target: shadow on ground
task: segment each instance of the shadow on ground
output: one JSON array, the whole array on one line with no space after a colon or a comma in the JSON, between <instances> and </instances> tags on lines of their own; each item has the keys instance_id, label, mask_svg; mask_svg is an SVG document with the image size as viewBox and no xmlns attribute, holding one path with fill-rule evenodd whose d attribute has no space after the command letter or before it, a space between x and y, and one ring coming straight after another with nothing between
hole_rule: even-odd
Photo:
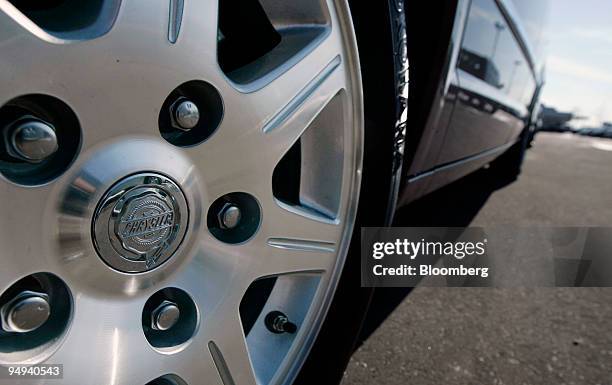
<instances>
[{"instance_id":1,"label":"shadow on ground","mask_svg":"<svg viewBox=\"0 0 612 385\"><path fill-rule=\"evenodd\" d=\"M488 169L482 169L400 209L396 215L393 226L398 227L467 227L485 204L493 192L506 186L514 181L507 178L497 176ZM376 288L356 349L375 331L405 298L412 290L412 288Z\"/></svg>"},{"instance_id":2,"label":"shadow on ground","mask_svg":"<svg viewBox=\"0 0 612 385\"><path fill-rule=\"evenodd\" d=\"M468 288L454 289L430 287L418 287L408 297L409 289L378 289L363 332L361 345L353 355L343 378L342 385L401 385L405 384L436 385L443 383L488 385L495 384L536 384L540 385L579 384L611 385L612 361L612 291L608 288ZM612 227L612 148L610 141L564 134L543 133L536 138L533 150L527 153L524 171L515 184L489 178L487 171L480 171L404 208L397 217L395 226L488 226L511 224L522 226L571 226Z\"/></svg>"}]
</instances>

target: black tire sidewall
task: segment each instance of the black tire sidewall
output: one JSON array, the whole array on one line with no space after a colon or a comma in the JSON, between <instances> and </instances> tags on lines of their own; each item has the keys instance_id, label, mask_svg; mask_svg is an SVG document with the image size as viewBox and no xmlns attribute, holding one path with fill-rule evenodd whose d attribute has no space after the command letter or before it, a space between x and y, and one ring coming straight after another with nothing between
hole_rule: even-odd
<instances>
[{"instance_id":1,"label":"black tire sidewall","mask_svg":"<svg viewBox=\"0 0 612 385\"><path fill-rule=\"evenodd\" d=\"M359 338L359 334L366 315L373 292L372 288L362 288L360 282L360 240L361 226L390 226L394 210L401 173L405 121L401 121L407 101L403 92L406 77L405 20L403 0L393 0L377 2L366 2L355 0L349 2L358 44L363 85L365 118L364 159L360 198L357 217L345 265L330 309L311 351L294 384L337 384L341 379Z\"/></svg>"}]
</instances>

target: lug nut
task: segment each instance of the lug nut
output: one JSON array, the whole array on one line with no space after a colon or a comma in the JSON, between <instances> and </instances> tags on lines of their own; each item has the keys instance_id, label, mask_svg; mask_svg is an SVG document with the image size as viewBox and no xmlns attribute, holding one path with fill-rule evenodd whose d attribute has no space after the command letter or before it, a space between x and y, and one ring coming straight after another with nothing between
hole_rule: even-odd
<instances>
[{"instance_id":1,"label":"lug nut","mask_svg":"<svg viewBox=\"0 0 612 385\"><path fill-rule=\"evenodd\" d=\"M163 301L152 313L152 322L151 327L156 330L165 331L171 328L178 322L180 315L180 311L178 307L175 303L168 301Z\"/></svg>"},{"instance_id":2,"label":"lug nut","mask_svg":"<svg viewBox=\"0 0 612 385\"><path fill-rule=\"evenodd\" d=\"M0 313L2 320L2 329L7 332L22 333L32 332L42 326L48 319L50 315L50 305L46 294L29 291L23 291L10 301L0 308Z\"/></svg>"},{"instance_id":3,"label":"lug nut","mask_svg":"<svg viewBox=\"0 0 612 385\"><path fill-rule=\"evenodd\" d=\"M271 311L265 318L264 322L269 331L276 334L288 333L292 334L297 331L297 327L294 323L290 322L287 316L283 313L279 311Z\"/></svg>"},{"instance_id":4,"label":"lug nut","mask_svg":"<svg viewBox=\"0 0 612 385\"><path fill-rule=\"evenodd\" d=\"M219 226L223 229L232 229L236 227L240 223L241 217L241 211L239 207L234 204L230 203L226 203L219 212L218 217Z\"/></svg>"},{"instance_id":5,"label":"lug nut","mask_svg":"<svg viewBox=\"0 0 612 385\"><path fill-rule=\"evenodd\" d=\"M173 122L176 127L182 130L187 131L191 130L198 124L200 119L200 115L199 110L196 104L189 100L184 98L180 98L182 99L177 100L171 108L171 113Z\"/></svg>"},{"instance_id":6,"label":"lug nut","mask_svg":"<svg viewBox=\"0 0 612 385\"><path fill-rule=\"evenodd\" d=\"M16 122L16 127L8 132L7 149L8 154L16 158L32 163L36 163L42 161L55 153L58 149L57 137L54 129L52 125L43 121L33 118L27 118L20 122Z\"/></svg>"}]
</instances>

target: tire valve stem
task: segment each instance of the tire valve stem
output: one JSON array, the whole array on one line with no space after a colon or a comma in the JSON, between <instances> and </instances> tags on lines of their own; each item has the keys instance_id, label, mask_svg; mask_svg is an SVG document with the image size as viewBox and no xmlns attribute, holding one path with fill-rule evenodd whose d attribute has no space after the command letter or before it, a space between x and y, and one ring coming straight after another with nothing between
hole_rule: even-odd
<instances>
[{"instance_id":1,"label":"tire valve stem","mask_svg":"<svg viewBox=\"0 0 612 385\"><path fill-rule=\"evenodd\" d=\"M297 327L295 323L290 322L287 316L283 313L279 311L272 311L266 315L265 320L265 324L269 331L273 333L278 334L286 333L293 334L297 331Z\"/></svg>"}]
</instances>

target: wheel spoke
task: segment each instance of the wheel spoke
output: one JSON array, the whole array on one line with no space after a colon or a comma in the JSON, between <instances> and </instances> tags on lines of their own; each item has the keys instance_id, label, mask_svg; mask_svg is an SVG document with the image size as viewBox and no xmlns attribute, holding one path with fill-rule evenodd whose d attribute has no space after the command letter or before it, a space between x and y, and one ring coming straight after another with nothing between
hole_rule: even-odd
<instances>
[{"instance_id":1,"label":"wheel spoke","mask_svg":"<svg viewBox=\"0 0 612 385\"><path fill-rule=\"evenodd\" d=\"M330 243L316 242L299 239L275 239L269 241L267 252L249 272L253 279L297 273L326 273L333 269L336 258L336 253L332 251L336 244ZM271 246L273 240L276 246Z\"/></svg>"},{"instance_id":2,"label":"wheel spoke","mask_svg":"<svg viewBox=\"0 0 612 385\"><path fill-rule=\"evenodd\" d=\"M338 68L340 61L340 56L336 56L286 105L272 117L267 119L262 128L267 140L271 160L276 164L303 133L309 125L327 104L344 86L344 72Z\"/></svg>"},{"instance_id":3,"label":"wheel spoke","mask_svg":"<svg viewBox=\"0 0 612 385\"><path fill-rule=\"evenodd\" d=\"M212 241L206 241L187 269L183 270L173 281L172 285L181 287L187 291L197 304L200 310L201 329L187 349L181 353L183 362L194 362L196 355L204 363L197 368L187 365L177 374L190 384L207 384L204 378L210 378L222 385L245 384L256 384L249 357L243 330L239 316L239 305L242 297L249 284L244 279L244 256L238 248L229 251ZM186 359L191 353L192 357Z\"/></svg>"},{"instance_id":4,"label":"wheel spoke","mask_svg":"<svg viewBox=\"0 0 612 385\"><path fill-rule=\"evenodd\" d=\"M169 1L165 0L132 0L128 2L122 2L120 12L119 12L112 28L105 39L109 40L114 44L120 44L121 41L136 48L135 43L145 44L147 46L138 48L147 51L155 50L151 54L160 55L159 50L166 48L170 46L168 39L168 25L170 14Z\"/></svg>"},{"instance_id":5,"label":"wheel spoke","mask_svg":"<svg viewBox=\"0 0 612 385\"><path fill-rule=\"evenodd\" d=\"M242 252L252 256L239 267L238 273L243 282L251 283L257 279L289 274L313 272L322 273L331 270L336 259L336 253L331 251L336 245L330 242L310 241L298 239L275 238L277 239L269 239L269 243L254 246L257 242L243 247ZM254 256L253 252L260 252L258 256Z\"/></svg>"},{"instance_id":6,"label":"wheel spoke","mask_svg":"<svg viewBox=\"0 0 612 385\"><path fill-rule=\"evenodd\" d=\"M217 62L217 43L218 1L184 1L184 6L181 30L176 45L176 49L186 52L194 59L192 62L193 67L202 71L201 65L204 63L211 66L205 73L210 77L210 74L219 73Z\"/></svg>"},{"instance_id":7,"label":"wheel spoke","mask_svg":"<svg viewBox=\"0 0 612 385\"><path fill-rule=\"evenodd\" d=\"M223 382L215 363L208 351L206 343L198 340L188 347L187 350L178 354L179 358L177 364L173 373L177 375L189 385L227 385L228 383Z\"/></svg>"},{"instance_id":8,"label":"wheel spoke","mask_svg":"<svg viewBox=\"0 0 612 385\"><path fill-rule=\"evenodd\" d=\"M231 275L247 285L254 280L264 277L304 272L326 272L331 270L335 263L339 246L337 242L344 227L333 221L328 221L297 211L289 211L279 207L275 209L267 210L257 234L253 239L241 245L234 246L231 254L224 258L233 258L236 262L231 265L233 270Z\"/></svg>"},{"instance_id":9,"label":"wheel spoke","mask_svg":"<svg viewBox=\"0 0 612 385\"><path fill-rule=\"evenodd\" d=\"M250 124L263 131L271 131L283 121L282 117L287 117L305 102L313 98L314 94L331 75L342 71L342 62L343 58L342 49L334 35L330 34L316 47L298 62L264 87L243 94L243 98L236 105L237 110L243 113L248 112ZM343 77L341 83L345 82Z\"/></svg>"},{"instance_id":10,"label":"wheel spoke","mask_svg":"<svg viewBox=\"0 0 612 385\"><path fill-rule=\"evenodd\" d=\"M206 143L188 150L195 164L199 165L211 197L215 198L226 193L234 191L248 191L252 193L267 194L271 193L271 180L274 169L282 157L299 138L311 122L334 96L343 88L345 73L338 67L340 58L336 56L301 90L287 103L287 99L283 99L284 105L272 109L277 113L263 116L261 111L271 106L262 107L267 99L279 99L279 96L272 97L269 87L250 95L244 95L250 102L232 104L226 108L224 120L216 133ZM253 121L262 122L254 125Z\"/></svg>"},{"instance_id":11,"label":"wheel spoke","mask_svg":"<svg viewBox=\"0 0 612 385\"><path fill-rule=\"evenodd\" d=\"M267 203L266 207L269 212L269 216L262 224L262 232L265 232L269 238L278 238L301 239L326 243L340 238L341 232L344 227L343 219L341 216L336 219L331 219L301 206L293 206L274 200Z\"/></svg>"},{"instance_id":12,"label":"wheel spoke","mask_svg":"<svg viewBox=\"0 0 612 385\"><path fill-rule=\"evenodd\" d=\"M267 206L268 215L264 216L259 233L254 243L258 242L259 252L263 257L257 261L258 265L250 268L251 272L259 278L265 276L299 272L312 271L326 272L333 268L339 247L338 240L344 227L339 222L326 219L297 208L282 207L277 204Z\"/></svg>"},{"instance_id":13,"label":"wheel spoke","mask_svg":"<svg viewBox=\"0 0 612 385\"><path fill-rule=\"evenodd\" d=\"M0 83L4 86L0 87L0 105L15 96L28 92L28 85L24 84L23 79L44 71L46 67L45 63L54 52L55 45L38 37L43 35L53 42L58 43L57 39L52 38L19 12L9 1L1 1L0 6L0 46L3 53L0 57L0 65L2 69L0 73Z\"/></svg>"},{"instance_id":14,"label":"wheel spoke","mask_svg":"<svg viewBox=\"0 0 612 385\"><path fill-rule=\"evenodd\" d=\"M141 328L136 326L141 324L141 310L143 305L141 301L111 302L77 295L75 299L75 314L70 332L58 350L46 363L64 365L64 381L71 384L82 383L83 378L94 378L108 384L144 384L153 379L165 374L174 372L175 359L159 354L149 347L142 334ZM146 365L138 364L144 362L148 363ZM137 357L138 362L133 361Z\"/></svg>"},{"instance_id":15,"label":"wheel spoke","mask_svg":"<svg viewBox=\"0 0 612 385\"><path fill-rule=\"evenodd\" d=\"M5 181L0 181L0 197L12 197L8 199L0 199L0 210L3 214L0 218L0 243L2 247L2 254L9 257L3 258L2 267L0 271L0 281L2 285L0 292L15 280L32 273L51 269L51 258L50 251L40 235L52 231L50 226L46 225L48 219L43 213L48 212L49 202L46 198L49 194L50 188L26 189L16 186Z\"/></svg>"},{"instance_id":16,"label":"wheel spoke","mask_svg":"<svg viewBox=\"0 0 612 385\"><path fill-rule=\"evenodd\" d=\"M258 385L253 370L244 334L240 320L238 316L238 307L229 306L231 307L224 307L224 318L215 316L216 320L211 328L211 334L215 336L213 340L209 343L208 347L221 377L224 381L224 385L242 384L249 385Z\"/></svg>"},{"instance_id":17,"label":"wheel spoke","mask_svg":"<svg viewBox=\"0 0 612 385\"><path fill-rule=\"evenodd\" d=\"M317 99L317 95L314 95L322 85L340 64L341 60L339 55L334 58L313 78L284 106L265 122L262 130L267 133L278 129L286 121L304 104L310 99Z\"/></svg>"}]
</instances>

